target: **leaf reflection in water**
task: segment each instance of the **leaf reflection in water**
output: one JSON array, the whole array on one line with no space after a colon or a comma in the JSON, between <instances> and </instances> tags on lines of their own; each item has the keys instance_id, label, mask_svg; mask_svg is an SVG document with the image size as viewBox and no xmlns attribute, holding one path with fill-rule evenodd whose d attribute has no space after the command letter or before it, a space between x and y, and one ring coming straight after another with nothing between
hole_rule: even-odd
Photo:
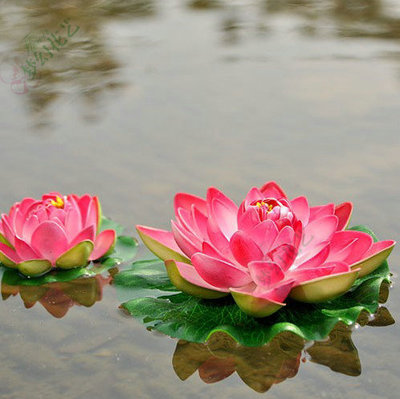
<instances>
[{"instance_id":1,"label":"leaf reflection in water","mask_svg":"<svg viewBox=\"0 0 400 399\"><path fill-rule=\"evenodd\" d=\"M80 306L91 307L97 302L101 301L104 286L109 285L112 279L111 275L104 277L101 274L96 276L79 278L71 281L63 282L56 282L39 285L15 285L7 284L3 278L1 286L1 292L3 300L7 300L11 296L16 296L19 294L27 309L32 308L38 301L54 318L62 318L66 315L70 308L77 305Z\"/></svg>"},{"instance_id":2,"label":"leaf reflection in water","mask_svg":"<svg viewBox=\"0 0 400 399\"><path fill-rule=\"evenodd\" d=\"M309 361L328 367L333 371L350 376L359 376L361 372L361 365L357 349L352 341L351 336L354 328L339 322L331 332L326 340L314 342L311 346L304 340L298 336L289 332L284 332L278 335L267 344L259 347L247 347L239 344L226 333L214 333L206 344L192 343L182 340L178 341L172 360L174 371L181 380L186 380L198 370L200 379L208 384L223 380L236 372L244 383L257 392L262 393L267 391L274 385L296 376L301 362ZM367 315L361 314L359 321L361 325L382 326L393 324L394 320L386 307L380 307L373 319Z\"/></svg>"}]
</instances>

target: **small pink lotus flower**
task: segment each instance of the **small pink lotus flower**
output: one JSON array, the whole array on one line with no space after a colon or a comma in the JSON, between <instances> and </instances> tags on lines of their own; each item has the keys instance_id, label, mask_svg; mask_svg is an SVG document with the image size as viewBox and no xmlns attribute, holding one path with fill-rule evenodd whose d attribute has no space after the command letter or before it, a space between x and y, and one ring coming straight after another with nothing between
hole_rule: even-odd
<instances>
[{"instance_id":1,"label":"small pink lotus flower","mask_svg":"<svg viewBox=\"0 0 400 399\"><path fill-rule=\"evenodd\" d=\"M206 200L183 192L175 195L175 210L176 220L172 222L172 232L137 225L138 233L148 248L164 261L171 281L177 288L191 295L211 299L231 294L240 308L245 312L256 317L265 317L278 310L288 296L303 302L321 302L341 295L351 288L356 278L372 272L388 257L395 244L393 240L374 242L370 235L357 231L345 230L352 212L352 204L347 202L337 206L331 203L323 206L310 207L306 198L302 196L289 200L281 188L274 182L268 182L260 189L253 187L239 207L215 187L208 190Z\"/></svg>"},{"instance_id":2,"label":"small pink lotus flower","mask_svg":"<svg viewBox=\"0 0 400 399\"><path fill-rule=\"evenodd\" d=\"M12 206L8 215L2 213L0 223L0 262L8 267L17 269L26 276L38 276L46 273L54 268L67 269L86 266L89 261L99 259L111 251L115 243L116 235L115 230L106 230L99 233L101 217L101 208L98 198L87 195L80 197L73 194L66 196L56 193L50 193L43 196L41 200L26 198Z\"/></svg>"}]
</instances>

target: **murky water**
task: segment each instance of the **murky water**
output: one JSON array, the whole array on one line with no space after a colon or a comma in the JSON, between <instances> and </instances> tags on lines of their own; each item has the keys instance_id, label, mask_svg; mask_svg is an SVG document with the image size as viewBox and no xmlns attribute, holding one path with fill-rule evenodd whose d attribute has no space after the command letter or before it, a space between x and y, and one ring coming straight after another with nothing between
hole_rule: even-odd
<instances>
[{"instance_id":1,"label":"murky water","mask_svg":"<svg viewBox=\"0 0 400 399\"><path fill-rule=\"evenodd\" d=\"M270 179L278 180L292 197L306 193L313 204L351 200L355 205L352 224L368 224L381 239L398 239L400 206L400 141L399 137L400 93L400 3L393 0L230 0L222 1L192 0L57 0L1 0L0 5L0 68L1 178L0 209L6 212L12 203L24 197L55 191L99 194L105 213L126 226L132 234L137 223L168 228L174 192L186 191L202 195L213 184L239 201L251 185L260 185ZM2 287L3 299L0 303L0 398L15 399L54 397L71 398L258 398L272 380L278 382L265 395L271 398L390 398L400 387L398 380L400 342L398 325L379 327L364 326L352 332L343 331L330 338L339 344L326 347L321 343L304 351L298 342L283 349L284 355L273 346L259 362L244 351L190 346L148 331L144 327L118 310L119 301L114 287L105 280L94 280L79 286L73 285L44 287L41 292ZM386 306L396 321L400 316L400 295L394 286ZM35 46L42 46L48 36L59 42L36 60L36 71L31 67ZM389 264L396 274L400 259L396 249ZM279 369L267 368L265 361L272 358ZM24 63L27 73L14 67Z\"/></svg>"}]
</instances>

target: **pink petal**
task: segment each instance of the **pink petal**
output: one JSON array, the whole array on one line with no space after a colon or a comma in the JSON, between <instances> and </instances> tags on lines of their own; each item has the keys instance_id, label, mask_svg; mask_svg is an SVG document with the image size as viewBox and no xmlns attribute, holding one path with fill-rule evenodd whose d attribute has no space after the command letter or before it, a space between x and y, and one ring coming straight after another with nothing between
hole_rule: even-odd
<instances>
[{"instance_id":1,"label":"pink petal","mask_svg":"<svg viewBox=\"0 0 400 399\"><path fill-rule=\"evenodd\" d=\"M177 193L175 196L174 200L174 204L175 214L178 214L177 213L178 208L183 208L189 211L191 210L192 205L194 205L198 211L199 211L205 215L207 215L207 205L205 200L204 199L194 195L185 193Z\"/></svg>"},{"instance_id":2,"label":"pink petal","mask_svg":"<svg viewBox=\"0 0 400 399\"><path fill-rule=\"evenodd\" d=\"M136 228L140 235L143 241L150 250L163 260L174 259L181 257L179 260L187 259L189 261L184 254L177 244L174 238L173 233L168 231L139 225L137 225Z\"/></svg>"},{"instance_id":3,"label":"pink petal","mask_svg":"<svg viewBox=\"0 0 400 399\"><path fill-rule=\"evenodd\" d=\"M97 231L98 215L98 204L91 198L87 211L86 219L84 223L82 225L83 227L87 227L93 225L95 226Z\"/></svg>"},{"instance_id":4,"label":"pink petal","mask_svg":"<svg viewBox=\"0 0 400 399\"><path fill-rule=\"evenodd\" d=\"M31 246L43 259L47 259L54 265L57 258L62 254L68 249L68 241L65 233L63 229L56 223L52 221L45 221L39 225L32 235L31 242Z\"/></svg>"},{"instance_id":5,"label":"pink petal","mask_svg":"<svg viewBox=\"0 0 400 399\"><path fill-rule=\"evenodd\" d=\"M37 216L33 214L28 218L24 224L23 228L22 235L21 237L29 244L31 241L31 237L33 233L39 225L40 224Z\"/></svg>"},{"instance_id":6,"label":"pink petal","mask_svg":"<svg viewBox=\"0 0 400 399\"><path fill-rule=\"evenodd\" d=\"M251 282L251 278L247 273L228 263L218 259L197 252L192 258L193 264L199 274L205 281L214 286L223 289L228 289L231 287L239 287L247 284Z\"/></svg>"},{"instance_id":7,"label":"pink petal","mask_svg":"<svg viewBox=\"0 0 400 399\"><path fill-rule=\"evenodd\" d=\"M95 226L92 225L87 227L80 232L71 240L69 244L69 248L73 247L77 244L83 241L89 240L93 242L95 242L96 232Z\"/></svg>"},{"instance_id":8,"label":"pink petal","mask_svg":"<svg viewBox=\"0 0 400 399\"><path fill-rule=\"evenodd\" d=\"M1 220L4 234L5 238L7 239L10 244L14 246L15 240L15 234L13 229L10 224L9 219L9 218L6 214L2 214L1 216Z\"/></svg>"},{"instance_id":9,"label":"pink petal","mask_svg":"<svg viewBox=\"0 0 400 399\"><path fill-rule=\"evenodd\" d=\"M284 273L277 263L265 261L257 261L255 262L251 262L248 266L250 274L254 282L259 286L265 288L269 288L285 278L285 274Z\"/></svg>"},{"instance_id":10,"label":"pink petal","mask_svg":"<svg viewBox=\"0 0 400 399\"><path fill-rule=\"evenodd\" d=\"M18 208L15 213L14 218L13 216L15 230L18 236L22 236L23 227L28 215L27 216L27 212L32 204L36 202L37 201L31 198L26 198L19 204ZM11 212L10 215L11 217Z\"/></svg>"},{"instance_id":11,"label":"pink petal","mask_svg":"<svg viewBox=\"0 0 400 399\"><path fill-rule=\"evenodd\" d=\"M381 241L373 243L369 250L364 253L363 258L363 259L368 258L372 256L374 256L396 244L396 242L392 240L387 240L385 241Z\"/></svg>"},{"instance_id":12,"label":"pink petal","mask_svg":"<svg viewBox=\"0 0 400 399\"><path fill-rule=\"evenodd\" d=\"M204 253L206 255L219 259L227 261L231 261L231 259L226 259L224 255L219 251L211 244L207 242L203 242L202 247L202 253Z\"/></svg>"},{"instance_id":13,"label":"pink petal","mask_svg":"<svg viewBox=\"0 0 400 399\"><path fill-rule=\"evenodd\" d=\"M12 249L6 245L1 242L0 243L0 252L6 257L10 260L15 263L19 263L20 261L20 259L15 250Z\"/></svg>"},{"instance_id":14,"label":"pink petal","mask_svg":"<svg viewBox=\"0 0 400 399\"><path fill-rule=\"evenodd\" d=\"M293 228L289 226L285 226L278 234L274 242L271 247L273 249L278 247L284 244L288 244L292 245L294 244L295 234Z\"/></svg>"},{"instance_id":15,"label":"pink petal","mask_svg":"<svg viewBox=\"0 0 400 399\"><path fill-rule=\"evenodd\" d=\"M263 253L254 241L245 233L241 231L237 231L232 237L230 244L230 248L233 255L238 262L245 267L247 267L248 263L253 261L262 260L263 258Z\"/></svg>"},{"instance_id":16,"label":"pink petal","mask_svg":"<svg viewBox=\"0 0 400 399\"><path fill-rule=\"evenodd\" d=\"M274 288L267 291L264 291L262 287L257 287L254 292L253 295L260 298L267 299L273 302L283 304L283 301L286 299L290 292L294 284L294 281L290 281L283 283Z\"/></svg>"},{"instance_id":17,"label":"pink petal","mask_svg":"<svg viewBox=\"0 0 400 399\"><path fill-rule=\"evenodd\" d=\"M208 220L207 230L209 238L209 240L214 247L218 249L221 253L228 257L231 253L229 245L229 242L225 235L222 233L218 225L215 221L213 217L209 217Z\"/></svg>"},{"instance_id":18,"label":"pink petal","mask_svg":"<svg viewBox=\"0 0 400 399\"><path fill-rule=\"evenodd\" d=\"M287 198L286 194L285 193L282 189L276 182L272 181L265 183L260 190L264 196L264 198L275 198L273 199Z\"/></svg>"},{"instance_id":19,"label":"pink petal","mask_svg":"<svg viewBox=\"0 0 400 399\"><path fill-rule=\"evenodd\" d=\"M191 210L193 222L195 227L196 227L196 231L198 231L198 236L200 237L204 240L208 239L208 235L207 226L208 218L195 207L197 206L192 205L192 209Z\"/></svg>"},{"instance_id":20,"label":"pink petal","mask_svg":"<svg viewBox=\"0 0 400 399\"><path fill-rule=\"evenodd\" d=\"M295 247L291 245L287 244L283 244L275 249L268 253L268 257L274 262L278 264L284 271L288 270L295 260L297 255L297 251Z\"/></svg>"},{"instance_id":21,"label":"pink petal","mask_svg":"<svg viewBox=\"0 0 400 399\"><path fill-rule=\"evenodd\" d=\"M331 248L328 260L331 261L342 261L351 264L363 257L366 252L370 249L373 243L372 237L368 234L363 232L349 230L347 231L339 231L334 234L331 240Z\"/></svg>"},{"instance_id":22,"label":"pink petal","mask_svg":"<svg viewBox=\"0 0 400 399\"><path fill-rule=\"evenodd\" d=\"M33 250L33 248L24 241L16 237L15 242L15 250L21 261L33 260L41 258L40 257L40 256L37 252Z\"/></svg>"},{"instance_id":23,"label":"pink petal","mask_svg":"<svg viewBox=\"0 0 400 399\"><path fill-rule=\"evenodd\" d=\"M229 239L236 232L238 228L237 223L237 208L229 205L226 201L224 202L216 198L211 201L210 208L210 217L212 217L222 233Z\"/></svg>"},{"instance_id":24,"label":"pink petal","mask_svg":"<svg viewBox=\"0 0 400 399\"><path fill-rule=\"evenodd\" d=\"M310 212L309 223L317 219L319 219L325 216L334 215L335 204L331 203L326 205L320 206L310 207Z\"/></svg>"},{"instance_id":25,"label":"pink petal","mask_svg":"<svg viewBox=\"0 0 400 399\"><path fill-rule=\"evenodd\" d=\"M50 206L48 209L48 219L51 220L55 219L56 218L60 221L62 225L64 225L65 219L65 211L64 209L60 209L53 206Z\"/></svg>"},{"instance_id":26,"label":"pink petal","mask_svg":"<svg viewBox=\"0 0 400 399\"><path fill-rule=\"evenodd\" d=\"M94 242L94 248L89 258L89 260L95 260L99 259L107 253L115 242L116 238L116 234L115 230L105 230L100 233L96 238Z\"/></svg>"},{"instance_id":27,"label":"pink petal","mask_svg":"<svg viewBox=\"0 0 400 399\"><path fill-rule=\"evenodd\" d=\"M231 289L230 291L236 293L243 294L270 301L283 306L284 305L283 301L285 300L289 293L293 285L293 281L289 281L284 283L273 289L266 289L260 286L257 286L253 283L251 283L246 286L238 288Z\"/></svg>"},{"instance_id":28,"label":"pink petal","mask_svg":"<svg viewBox=\"0 0 400 399\"><path fill-rule=\"evenodd\" d=\"M85 194L85 195L78 199L77 201L77 205L79 209L82 219L82 226L85 227L86 227L86 223L89 207L91 203L91 196L87 194Z\"/></svg>"},{"instance_id":29,"label":"pink petal","mask_svg":"<svg viewBox=\"0 0 400 399\"><path fill-rule=\"evenodd\" d=\"M304 228L303 233L303 238L300 247L302 252L306 252L313 248L320 243L326 241L330 241L335 232L337 227L338 221L337 217L332 215L333 216L325 216L321 218L315 220L311 222Z\"/></svg>"},{"instance_id":30,"label":"pink petal","mask_svg":"<svg viewBox=\"0 0 400 399\"><path fill-rule=\"evenodd\" d=\"M195 236L201 241L202 241L202 237L198 230L196 225L193 219L191 211L189 211L183 208L178 208L177 212L178 212L176 216L178 224L185 230L186 230L190 233Z\"/></svg>"},{"instance_id":31,"label":"pink petal","mask_svg":"<svg viewBox=\"0 0 400 399\"><path fill-rule=\"evenodd\" d=\"M172 233L172 232L164 230L143 226L138 225L136 228L144 234L150 237L154 240L160 243L164 246L169 248L176 252L177 252L183 255L183 253L177 244Z\"/></svg>"},{"instance_id":32,"label":"pink petal","mask_svg":"<svg viewBox=\"0 0 400 399\"><path fill-rule=\"evenodd\" d=\"M321 279L325 277L351 272L351 268L346 263L340 262L334 262L330 263L326 263L320 267L308 269L297 269L289 275L296 281L296 285Z\"/></svg>"},{"instance_id":33,"label":"pink petal","mask_svg":"<svg viewBox=\"0 0 400 399\"><path fill-rule=\"evenodd\" d=\"M264 194L256 187L252 187L249 191L245 198L244 203L245 208L246 208L252 203L255 201L262 200L265 198Z\"/></svg>"},{"instance_id":34,"label":"pink petal","mask_svg":"<svg viewBox=\"0 0 400 399\"><path fill-rule=\"evenodd\" d=\"M303 225L307 225L309 220L310 212L310 208L308 204L307 198L303 196L294 199L290 202L290 206L297 219L301 221Z\"/></svg>"},{"instance_id":35,"label":"pink petal","mask_svg":"<svg viewBox=\"0 0 400 399\"><path fill-rule=\"evenodd\" d=\"M219 190L213 187L210 187L207 192L207 205L209 212L212 207L212 203L215 199L216 200L220 201L228 210L228 212L237 215L238 211L238 208L236 204L228 197Z\"/></svg>"},{"instance_id":36,"label":"pink petal","mask_svg":"<svg viewBox=\"0 0 400 399\"><path fill-rule=\"evenodd\" d=\"M335 214L338 218L339 222L338 223L337 230L344 230L347 226L350 220L353 208L353 204L350 202L345 202L335 207Z\"/></svg>"},{"instance_id":37,"label":"pink petal","mask_svg":"<svg viewBox=\"0 0 400 399\"><path fill-rule=\"evenodd\" d=\"M227 289L222 289L214 286L206 282L199 274L196 270L194 266L181 262L174 261L181 276L186 280L192 284L205 288L217 291L226 292L230 291Z\"/></svg>"},{"instance_id":38,"label":"pink petal","mask_svg":"<svg viewBox=\"0 0 400 399\"><path fill-rule=\"evenodd\" d=\"M241 205L241 209L238 213L237 218L238 230L248 231L248 230L252 229L259 224L260 224L260 216L255 207L249 207L246 211L242 212L241 213L242 207Z\"/></svg>"},{"instance_id":39,"label":"pink petal","mask_svg":"<svg viewBox=\"0 0 400 399\"><path fill-rule=\"evenodd\" d=\"M306 247L304 251L302 253L302 247L298 248L298 251L295 263L298 265L303 263L315 256L328 245L329 245L329 241L325 241L318 244L311 248L310 247Z\"/></svg>"},{"instance_id":40,"label":"pink petal","mask_svg":"<svg viewBox=\"0 0 400 399\"><path fill-rule=\"evenodd\" d=\"M274 222L270 220L266 220L258 224L249 231L248 232L248 236L256 243L263 253L267 253L278 235L279 232Z\"/></svg>"},{"instance_id":41,"label":"pink petal","mask_svg":"<svg viewBox=\"0 0 400 399\"><path fill-rule=\"evenodd\" d=\"M186 256L191 257L195 253L201 251L202 243L198 238L189 232L183 229L175 222L171 220L172 230L175 240L179 247L183 252Z\"/></svg>"},{"instance_id":42,"label":"pink petal","mask_svg":"<svg viewBox=\"0 0 400 399\"><path fill-rule=\"evenodd\" d=\"M300 245L302 239L303 233L303 225L301 221L297 221L292 225L294 232L294 246L298 249Z\"/></svg>"},{"instance_id":43,"label":"pink petal","mask_svg":"<svg viewBox=\"0 0 400 399\"><path fill-rule=\"evenodd\" d=\"M81 215L78 207L71 204L71 206L66 210L65 223L65 228L67 236L67 237L70 241L79 234L83 227L82 222L82 217Z\"/></svg>"},{"instance_id":44,"label":"pink petal","mask_svg":"<svg viewBox=\"0 0 400 399\"><path fill-rule=\"evenodd\" d=\"M330 247L327 243L320 251L313 256L303 262L297 263L297 258L293 265L297 268L295 269L304 268L316 268L322 265L327 259L330 251Z\"/></svg>"}]
</instances>

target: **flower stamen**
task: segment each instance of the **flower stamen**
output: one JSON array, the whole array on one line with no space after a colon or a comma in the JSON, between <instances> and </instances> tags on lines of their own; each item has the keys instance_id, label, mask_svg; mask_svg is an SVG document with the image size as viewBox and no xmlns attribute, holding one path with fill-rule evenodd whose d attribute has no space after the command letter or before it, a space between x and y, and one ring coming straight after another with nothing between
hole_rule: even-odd
<instances>
[{"instance_id":1,"label":"flower stamen","mask_svg":"<svg viewBox=\"0 0 400 399\"><path fill-rule=\"evenodd\" d=\"M63 209L64 207L64 201L61 197L57 196L56 195L56 200L50 200L50 204L54 206L59 209Z\"/></svg>"}]
</instances>

